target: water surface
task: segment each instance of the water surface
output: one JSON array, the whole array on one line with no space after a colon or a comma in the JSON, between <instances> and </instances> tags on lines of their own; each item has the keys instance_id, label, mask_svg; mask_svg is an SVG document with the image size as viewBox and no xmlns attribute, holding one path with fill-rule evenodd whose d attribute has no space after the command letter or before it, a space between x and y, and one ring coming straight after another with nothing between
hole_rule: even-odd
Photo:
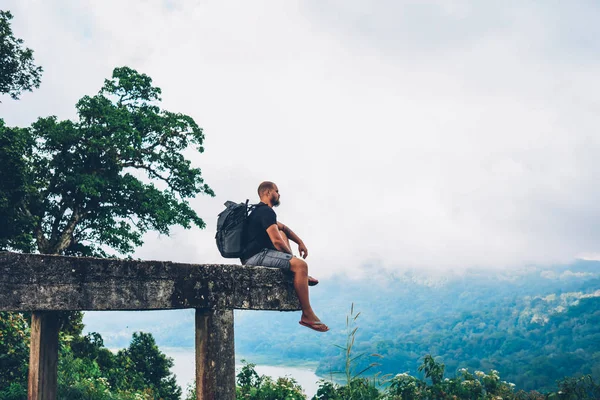
<instances>
[{"instance_id":1,"label":"water surface","mask_svg":"<svg viewBox=\"0 0 600 400\"><path fill-rule=\"evenodd\" d=\"M303 389L309 399L316 393L318 386L317 382L320 378L314 373L314 369L307 367L284 366L258 365L254 368L258 374L272 377L274 380L280 377L288 376L294 378ZM195 353L193 348L177 348L161 347L161 352L174 359L174 365L171 371L176 375L178 384L182 387L184 394L189 384L192 383L195 377ZM236 363L236 373L241 369L242 365Z\"/></svg>"}]
</instances>

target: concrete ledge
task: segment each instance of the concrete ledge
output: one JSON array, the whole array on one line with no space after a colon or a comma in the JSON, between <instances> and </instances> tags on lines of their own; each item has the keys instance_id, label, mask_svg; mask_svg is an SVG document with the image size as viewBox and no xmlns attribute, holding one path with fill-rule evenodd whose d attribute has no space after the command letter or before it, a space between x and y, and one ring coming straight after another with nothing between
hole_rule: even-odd
<instances>
[{"instance_id":1,"label":"concrete ledge","mask_svg":"<svg viewBox=\"0 0 600 400\"><path fill-rule=\"evenodd\" d=\"M293 288L291 275L278 269L262 267L247 267L239 265L209 265L187 264L159 261L140 261L116 259L87 258L0 252L0 311L122 310L180 309L185 308L266 310L295 311L300 309L296 294Z\"/></svg>"}]
</instances>

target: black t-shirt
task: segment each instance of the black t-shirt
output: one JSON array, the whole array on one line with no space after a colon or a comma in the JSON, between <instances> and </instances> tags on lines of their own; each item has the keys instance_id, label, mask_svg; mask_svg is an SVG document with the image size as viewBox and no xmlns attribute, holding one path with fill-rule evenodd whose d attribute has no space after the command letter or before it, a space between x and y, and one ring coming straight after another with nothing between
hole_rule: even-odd
<instances>
[{"instance_id":1,"label":"black t-shirt","mask_svg":"<svg viewBox=\"0 0 600 400\"><path fill-rule=\"evenodd\" d=\"M274 210L266 204L261 202L256 207L249 215L247 221L248 225L245 234L244 242L247 244L243 255L240 259L245 260L260 252L262 249L267 248L276 250L266 231L267 228L272 225L277 223L276 214Z\"/></svg>"}]
</instances>

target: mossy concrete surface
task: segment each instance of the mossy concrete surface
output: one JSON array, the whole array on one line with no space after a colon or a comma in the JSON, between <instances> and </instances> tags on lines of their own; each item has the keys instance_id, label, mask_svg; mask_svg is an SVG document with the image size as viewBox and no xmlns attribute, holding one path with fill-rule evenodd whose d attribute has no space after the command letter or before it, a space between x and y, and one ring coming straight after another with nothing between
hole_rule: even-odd
<instances>
[{"instance_id":1,"label":"mossy concrete surface","mask_svg":"<svg viewBox=\"0 0 600 400\"><path fill-rule=\"evenodd\" d=\"M140 310L198 308L219 310L236 309L295 311L300 309L289 272L272 268L222 264L187 264L164 261L142 261L118 259L91 258L0 252L0 311L119 310Z\"/></svg>"}]
</instances>

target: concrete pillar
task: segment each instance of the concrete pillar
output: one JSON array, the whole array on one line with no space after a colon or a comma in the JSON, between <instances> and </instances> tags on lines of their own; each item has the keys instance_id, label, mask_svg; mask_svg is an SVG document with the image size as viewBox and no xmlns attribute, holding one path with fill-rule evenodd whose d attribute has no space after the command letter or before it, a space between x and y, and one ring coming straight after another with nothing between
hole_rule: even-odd
<instances>
[{"instance_id":1,"label":"concrete pillar","mask_svg":"<svg viewBox=\"0 0 600 400\"><path fill-rule=\"evenodd\" d=\"M55 400L57 395L57 372L58 350L58 340L59 324L57 312L32 312L30 347L30 356L28 382L28 400Z\"/></svg>"},{"instance_id":2,"label":"concrete pillar","mask_svg":"<svg viewBox=\"0 0 600 400\"><path fill-rule=\"evenodd\" d=\"M235 363L234 340L234 323L233 310L218 310L196 309L195 320L196 334L195 338L196 352L196 394L198 400L235 400Z\"/></svg>"}]
</instances>

